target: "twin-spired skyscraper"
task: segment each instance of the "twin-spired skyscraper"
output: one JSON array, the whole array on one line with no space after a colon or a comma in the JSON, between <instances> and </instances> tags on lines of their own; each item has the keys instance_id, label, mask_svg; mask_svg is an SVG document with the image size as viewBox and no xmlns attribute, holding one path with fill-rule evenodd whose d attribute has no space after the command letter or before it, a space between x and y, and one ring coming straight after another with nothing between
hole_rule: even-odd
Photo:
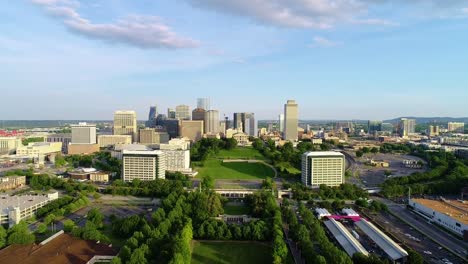
<instances>
[{"instance_id":1,"label":"twin-spired skyscraper","mask_svg":"<svg viewBox=\"0 0 468 264\"><path fill-rule=\"evenodd\" d=\"M298 113L298 105L295 100L288 100L286 104L284 106L284 127L283 138L284 140L293 141L297 141L298 139L298 120L299 122Z\"/></svg>"}]
</instances>

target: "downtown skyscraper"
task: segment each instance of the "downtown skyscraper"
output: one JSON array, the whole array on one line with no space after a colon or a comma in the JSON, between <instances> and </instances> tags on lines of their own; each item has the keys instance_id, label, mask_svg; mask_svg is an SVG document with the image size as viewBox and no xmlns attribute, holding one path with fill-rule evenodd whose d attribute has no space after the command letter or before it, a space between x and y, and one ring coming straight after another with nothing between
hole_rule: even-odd
<instances>
[{"instance_id":1,"label":"downtown skyscraper","mask_svg":"<svg viewBox=\"0 0 468 264\"><path fill-rule=\"evenodd\" d=\"M284 106L284 127L283 138L284 140L293 141L297 141L298 139L298 105L295 100L288 100L286 104Z\"/></svg>"},{"instance_id":2,"label":"downtown skyscraper","mask_svg":"<svg viewBox=\"0 0 468 264\"><path fill-rule=\"evenodd\" d=\"M257 131L258 129L257 122L255 119L255 114L253 113L235 113L233 114L234 122L234 128L242 130L242 131L250 136L257 136Z\"/></svg>"},{"instance_id":3,"label":"downtown skyscraper","mask_svg":"<svg viewBox=\"0 0 468 264\"><path fill-rule=\"evenodd\" d=\"M114 135L131 135L134 142L137 142L138 138L137 127L137 121L136 112L134 111L116 111L114 114Z\"/></svg>"},{"instance_id":4,"label":"downtown skyscraper","mask_svg":"<svg viewBox=\"0 0 468 264\"><path fill-rule=\"evenodd\" d=\"M197 101L197 108L204 109L206 111L211 110L210 107L211 107L210 104L210 99L208 98L198 98Z\"/></svg>"},{"instance_id":5,"label":"downtown skyscraper","mask_svg":"<svg viewBox=\"0 0 468 264\"><path fill-rule=\"evenodd\" d=\"M146 124L147 127L154 127L156 126L156 122L158 114L157 110L157 106L151 106L150 109L147 123Z\"/></svg>"}]
</instances>

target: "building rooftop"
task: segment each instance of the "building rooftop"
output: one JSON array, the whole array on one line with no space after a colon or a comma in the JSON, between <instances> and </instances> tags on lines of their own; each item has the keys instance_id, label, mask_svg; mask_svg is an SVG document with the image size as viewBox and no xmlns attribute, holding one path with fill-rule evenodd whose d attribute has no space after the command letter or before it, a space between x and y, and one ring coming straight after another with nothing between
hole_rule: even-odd
<instances>
[{"instance_id":1,"label":"building rooftop","mask_svg":"<svg viewBox=\"0 0 468 264\"><path fill-rule=\"evenodd\" d=\"M159 150L123 150L122 154L125 155L159 155L163 154L163 152Z\"/></svg>"},{"instance_id":2,"label":"building rooftop","mask_svg":"<svg viewBox=\"0 0 468 264\"><path fill-rule=\"evenodd\" d=\"M148 151L152 150L152 149L145 145L137 144L118 144L120 145L116 145L115 148L116 151L122 150L122 151L126 150L127 151Z\"/></svg>"},{"instance_id":3,"label":"building rooftop","mask_svg":"<svg viewBox=\"0 0 468 264\"><path fill-rule=\"evenodd\" d=\"M78 264L85 264L95 256L114 256L118 254L114 249L104 244L98 244L93 241L87 241L78 239L66 234L62 234L43 245L38 245L34 244L26 245L12 245L0 251L0 263L33 264L38 263L61 264L75 263Z\"/></svg>"},{"instance_id":4,"label":"building rooftop","mask_svg":"<svg viewBox=\"0 0 468 264\"><path fill-rule=\"evenodd\" d=\"M325 225L333 235L349 256L353 256L356 253L361 253L367 256L369 255L368 251L364 248L360 242L356 240L346 228L339 222L333 219L331 219L324 222Z\"/></svg>"},{"instance_id":5,"label":"building rooftop","mask_svg":"<svg viewBox=\"0 0 468 264\"><path fill-rule=\"evenodd\" d=\"M101 137L117 137L126 138L130 138L133 136L129 135L121 135L105 134L100 134L96 136Z\"/></svg>"},{"instance_id":6,"label":"building rooftop","mask_svg":"<svg viewBox=\"0 0 468 264\"><path fill-rule=\"evenodd\" d=\"M1 195L0 198L0 214L4 215L8 214L9 210L8 209L12 207L19 207L21 211L32 206L39 203L46 201L50 199L46 196L40 195L29 195L17 196Z\"/></svg>"},{"instance_id":7,"label":"building rooftop","mask_svg":"<svg viewBox=\"0 0 468 264\"><path fill-rule=\"evenodd\" d=\"M80 122L77 124L72 124L69 126L73 128L74 127L96 127L96 124L92 124L84 122Z\"/></svg>"},{"instance_id":8,"label":"building rooftop","mask_svg":"<svg viewBox=\"0 0 468 264\"><path fill-rule=\"evenodd\" d=\"M29 142L28 147L30 146L37 147L45 146L49 146L52 144L49 142L33 142L35 143L30 143Z\"/></svg>"},{"instance_id":9,"label":"building rooftop","mask_svg":"<svg viewBox=\"0 0 468 264\"><path fill-rule=\"evenodd\" d=\"M433 210L443 214L447 215L460 222L466 225L468 224L468 202L464 201L463 202L452 200L440 200L418 199L413 199L411 200Z\"/></svg>"},{"instance_id":10,"label":"building rooftop","mask_svg":"<svg viewBox=\"0 0 468 264\"><path fill-rule=\"evenodd\" d=\"M136 116L136 112L132 110L120 110L113 112L116 114L135 114Z\"/></svg>"},{"instance_id":11,"label":"building rooftop","mask_svg":"<svg viewBox=\"0 0 468 264\"><path fill-rule=\"evenodd\" d=\"M364 219L361 219L361 221L355 222L356 226L360 229L372 240L389 256L391 260L398 260L407 257L408 253L385 234L372 224Z\"/></svg>"},{"instance_id":12,"label":"building rooftop","mask_svg":"<svg viewBox=\"0 0 468 264\"><path fill-rule=\"evenodd\" d=\"M312 151L304 153L304 155L311 156L340 156L344 157L344 154L340 153L341 152L329 151Z\"/></svg>"}]
</instances>

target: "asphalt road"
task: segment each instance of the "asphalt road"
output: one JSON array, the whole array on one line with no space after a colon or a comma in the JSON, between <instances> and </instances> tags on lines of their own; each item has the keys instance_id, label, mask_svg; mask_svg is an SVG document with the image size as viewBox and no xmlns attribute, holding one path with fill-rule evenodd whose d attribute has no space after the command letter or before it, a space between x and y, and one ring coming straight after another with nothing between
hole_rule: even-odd
<instances>
[{"instance_id":1,"label":"asphalt road","mask_svg":"<svg viewBox=\"0 0 468 264\"><path fill-rule=\"evenodd\" d=\"M438 244L420 233L393 215L388 213L383 212L365 215L382 230L392 235L398 241L418 252L422 255L426 263L437 264L442 263L441 259L446 259L455 264L460 264L465 262L443 248Z\"/></svg>"},{"instance_id":2,"label":"asphalt road","mask_svg":"<svg viewBox=\"0 0 468 264\"><path fill-rule=\"evenodd\" d=\"M407 209L405 205L395 203L389 200L382 198L378 197L374 197L375 200L378 200L386 204L391 212L402 220L410 225L414 228L430 238L442 246L453 252L457 253L458 257L463 257L465 261L468 261L468 257L465 252L468 247L468 243L462 241L455 238L449 234L429 223L420 216Z\"/></svg>"}]
</instances>

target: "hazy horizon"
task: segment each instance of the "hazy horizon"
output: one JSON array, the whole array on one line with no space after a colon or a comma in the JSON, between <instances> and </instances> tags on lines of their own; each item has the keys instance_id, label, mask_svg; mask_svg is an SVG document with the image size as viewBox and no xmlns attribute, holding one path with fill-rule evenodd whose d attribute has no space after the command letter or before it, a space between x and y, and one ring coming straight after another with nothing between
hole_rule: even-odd
<instances>
[{"instance_id":1,"label":"hazy horizon","mask_svg":"<svg viewBox=\"0 0 468 264\"><path fill-rule=\"evenodd\" d=\"M168 107L185 104L195 107L197 97L210 97L212 108L232 117L232 112L255 112L257 119L276 119L287 99L298 101L300 118L311 120L391 119L403 116L468 116L468 70L466 46L468 38L468 4L464 1L375 1L320 1L284 0L237 1L203 0L159 1L144 0L136 1L29 0L0 2L0 62L5 66L0 68L2 100L0 107L0 120L112 120L114 110L135 110L139 120L145 120L151 105L158 105L159 113L166 113Z\"/></svg>"}]
</instances>

